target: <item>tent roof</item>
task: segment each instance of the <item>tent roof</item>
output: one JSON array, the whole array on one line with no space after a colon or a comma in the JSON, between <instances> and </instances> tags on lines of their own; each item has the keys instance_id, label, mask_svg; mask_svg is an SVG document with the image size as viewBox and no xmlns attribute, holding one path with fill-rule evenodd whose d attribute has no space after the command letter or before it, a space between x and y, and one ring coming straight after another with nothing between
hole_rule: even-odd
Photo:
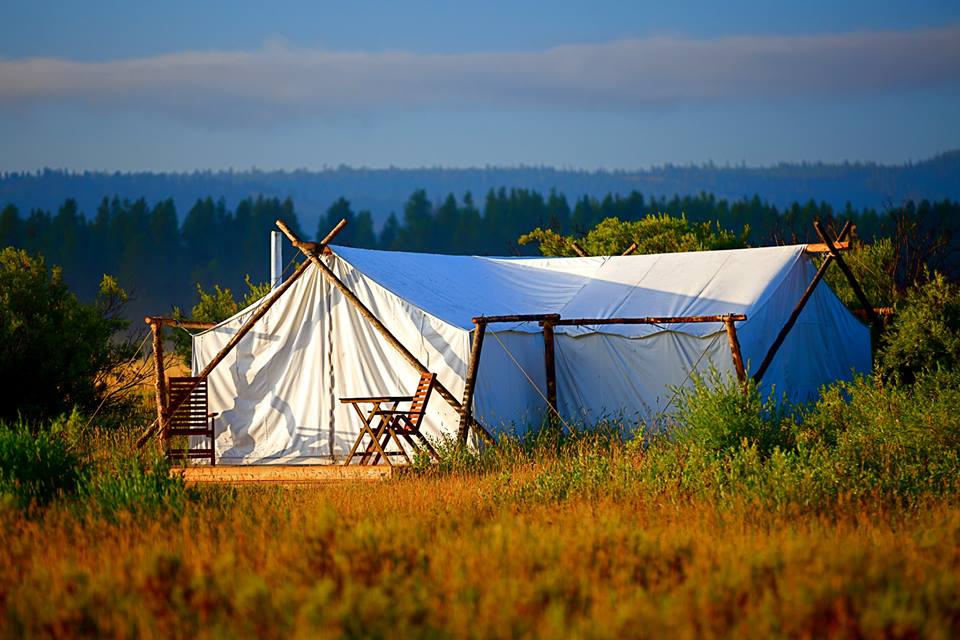
<instances>
[{"instance_id":1,"label":"tent roof","mask_svg":"<svg viewBox=\"0 0 960 640\"><path fill-rule=\"evenodd\" d=\"M332 246L333 253L376 283L434 316L463 329L471 329L473 316L558 313L565 318L590 318L711 315L743 313L749 316L762 306L804 254L805 245L630 256L574 258L498 258L381 251Z\"/></svg>"}]
</instances>

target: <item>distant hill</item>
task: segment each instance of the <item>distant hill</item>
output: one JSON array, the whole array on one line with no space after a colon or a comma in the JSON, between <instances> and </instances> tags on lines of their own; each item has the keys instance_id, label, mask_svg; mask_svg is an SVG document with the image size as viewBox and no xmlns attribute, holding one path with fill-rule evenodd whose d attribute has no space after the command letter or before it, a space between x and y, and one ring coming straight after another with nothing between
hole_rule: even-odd
<instances>
[{"instance_id":1,"label":"distant hill","mask_svg":"<svg viewBox=\"0 0 960 640\"><path fill-rule=\"evenodd\" d=\"M693 195L704 191L729 200L756 195L782 209L794 202L824 201L841 210L848 202L857 208L871 207L879 209L911 199L960 199L960 151L951 151L920 162L895 165L868 163L825 164L821 163L781 164L767 167L695 166L667 165L639 171L582 171L542 167L449 169L443 168L399 169L334 168L317 171L198 171L190 173L136 173L74 172L46 169L37 172L0 174L0 205L15 204L24 214L33 208L53 210L71 196L78 201L81 211L91 216L102 197L141 198L153 202L172 197L181 218L199 197L223 198L231 209L243 198L259 195L293 200L305 229L313 229L319 216L340 196L348 198L356 210L370 210L379 225L392 212L400 213L407 198L415 189L424 189L435 201L452 192L458 196L469 190L479 199L491 188L526 188L545 193L553 189L573 200L583 195L601 197L609 193L626 194L635 190L650 196Z\"/></svg>"}]
</instances>

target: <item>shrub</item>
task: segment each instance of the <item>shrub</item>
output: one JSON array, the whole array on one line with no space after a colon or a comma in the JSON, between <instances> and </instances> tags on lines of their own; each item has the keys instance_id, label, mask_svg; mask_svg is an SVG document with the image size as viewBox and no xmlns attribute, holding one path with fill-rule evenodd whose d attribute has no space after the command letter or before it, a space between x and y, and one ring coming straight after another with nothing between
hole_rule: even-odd
<instances>
[{"instance_id":1,"label":"shrub","mask_svg":"<svg viewBox=\"0 0 960 640\"><path fill-rule=\"evenodd\" d=\"M38 421L66 413L77 407L87 413L93 412L109 398L108 379L131 354L130 344L111 340L117 332L127 324L117 316L126 295L112 278L104 276L97 302L89 305L81 303L64 285L59 268L48 269L42 257L34 257L21 250L7 248L0 251L0 381L0 419L12 420L21 416L28 421Z\"/></svg>"},{"instance_id":2,"label":"shrub","mask_svg":"<svg viewBox=\"0 0 960 640\"><path fill-rule=\"evenodd\" d=\"M948 282L941 274L934 274L929 281L910 291L901 304L897 305L892 324L881 338L881 348L878 358L878 370L883 377L901 383L912 383L921 373L943 368L956 368L960 363L960 285Z\"/></svg>"},{"instance_id":3,"label":"shrub","mask_svg":"<svg viewBox=\"0 0 960 640\"><path fill-rule=\"evenodd\" d=\"M212 292L205 291L201 285L197 283L198 302L192 307L190 319L199 322L220 322L229 318L241 310L267 295L270 291L269 283L254 284L248 274L245 278L247 290L240 302L236 300L230 288L225 288L215 284ZM175 352L189 368L192 363L192 335L185 331L178 331L173 334ZM181 309L175 306L171 315L177 319L185 318Z\"/></svg>"},{"instance_id":4,"label":"shrub","mask_svg":"<svg viewBox=\"0 0 960 640\"><path fill-rule=\"evenodd\" d=\"M84 467L83 461L67 442L55 432L45 429L33 433L23 421L11 424L0 422L0 493L15 501L20 508L27 508L33 505L45 505L58 496L73 493L77 490Z\"/></svg>"},{"instance_id":5,"label":"shrub","mask_svg":"<svg viewBox=\"0 0 960 640\"><path fill-rule=\"evenodd\" d=\"M673 435L679 443L693 446L718 454L741 447L745 444L753 446L763 455L768 455L776 448L786 448L792 443L792 424L787 407L777 402L772 393L764 396L752 381L748 382L745 390L736 379L724 376L714 369L704 375L695 374L691 377L692 389L680 391L678 408Z\"/></svg>"},{"instance_id":6,"label":"shrub","mask_svg":"<svg viewBox=\"0 0 960 640\"><path fill-rule=\"evenodd\" d=\"M159 457L148 460L138 457L127 457L112 461L97 468L90 468L84 475L79 495L86 503L82 506L113 520L119 513L154 514L165 511L180 516L191 494L180 477L170 475L170 464L165 458Z\"/></svg>"}]
</instances>

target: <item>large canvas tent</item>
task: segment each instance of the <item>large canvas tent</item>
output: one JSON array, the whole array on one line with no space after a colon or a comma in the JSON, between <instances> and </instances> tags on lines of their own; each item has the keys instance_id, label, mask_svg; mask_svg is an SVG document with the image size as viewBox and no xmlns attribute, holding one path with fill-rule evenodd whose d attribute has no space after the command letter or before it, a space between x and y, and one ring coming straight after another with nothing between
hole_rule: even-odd
<instances>
[{"instance_id":1,"label":"large canvas tent","mask_svg":"<svg viewBox=\"0 0 960 640\"><path fill-rule=\"evenodd\" d=\"M456 398L464 393L476 316L559 314L560 318L677 317L743 314L737 333L747 371L755 370L817 272L803 245L782 247L634 256L570 258L496 258L387 252L336 247L319 259ZM343 458L359 432L360 420L339 397L405 393L413 389L420 375L319 269L311 267L279 298L208 377L210 411L219 412L215 445L218 461L230 464L267 462L322 463ZM588 424L604 417L660 422L675 408L675 387L689 383L690 371L712 368L733 374L735 365L722 323L579 324L555 326L556 408L564 420ZM815 288L763 378L763 385L798 401L812 397L820 385L871 369L870 331L845 308L829 287ZM542 420L547 409L543 328L534 321L491 325L484 344L471 406L474 417L490 430L523 429ZM216 356L258 308L258 303L193 338L193 368L195 375ZM429 437L455 436L462 417L445 401L432 399L422 429Z\"/></svg>"}]
</instances>

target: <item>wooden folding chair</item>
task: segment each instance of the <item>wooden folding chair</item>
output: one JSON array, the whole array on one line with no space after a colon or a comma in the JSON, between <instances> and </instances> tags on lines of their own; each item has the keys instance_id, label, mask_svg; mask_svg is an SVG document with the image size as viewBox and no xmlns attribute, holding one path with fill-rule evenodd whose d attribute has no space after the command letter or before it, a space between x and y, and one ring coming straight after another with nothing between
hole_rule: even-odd
<instances>
[{"instance_id":1,"label":"wooden folding chair","mask_svg":"<svg viewBox=\"0 0 960 640\"><path fill-rule=\"evenodd\" d=\"M188 395L174 412L164 409L166 430L163 436L166 444L168 459L173 460L196 459L208 459L211 466L215 465L215 442L214 419L219 414L208 412L207 382L205 378L199 379L192 377L172 377L168 379L169 398L168 407L174 405L184 394ZM190 448L189 436L202 436L209 439L204 448ZM171 438L188 437L185 447L172 447Z\"/></svg>"},{"instance_id":2,"label":"wooden folding chair","mask_svg":"<svg viewBox=\"0 0 960 640\"><path fill-rule=\"evenodd\" d=\"M349 466L354 457L360 456L360 465L377 464L381 458L392 465L390 456L402 456L408 464L412 462L401 441L401 436L417 454L424 450L435 460L439 461L439 456L420 430L427 403L436 380L436 374L427 372L422 374L414 395L410 396L388 396L341 398L340 403L351 404L363 423L359 434L344 463ZM385 451L392 439L399 451ZM410 407L404 410L396 408L402 403L410 403ZM371 408L365 412L360 408L360 404L369 404ZM360 447L365 437L370 439L361 452ZM414 438L420 441L419 446Z\"/></svg>"}]
</instances>

